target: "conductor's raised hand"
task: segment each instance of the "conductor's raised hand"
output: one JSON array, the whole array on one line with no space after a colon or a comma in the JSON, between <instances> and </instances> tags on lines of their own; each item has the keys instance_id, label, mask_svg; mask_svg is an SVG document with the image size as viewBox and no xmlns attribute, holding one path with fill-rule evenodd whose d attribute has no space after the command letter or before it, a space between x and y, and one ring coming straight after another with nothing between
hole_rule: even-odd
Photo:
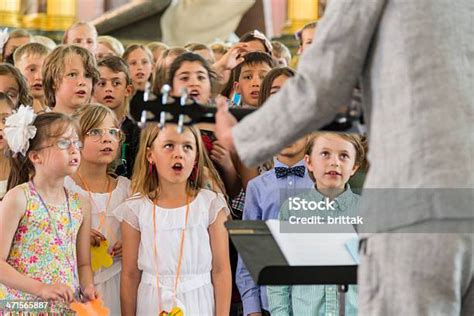
<instances>
[{"instance_id":1,"label":"conductor's raised hand","mask_svg":"<svg viewBox=\"0 0 474 316\"><path fill-rule=\"evenodd\" d=\"M217 96L216 99L217 110L216 117L215 133L220 145L231 152L235 152L235 147L232 135L232 127L236 125L237 121L233 115L229 113L228 109L227 100L224 96Z\"/></svg>"}]
</instances>

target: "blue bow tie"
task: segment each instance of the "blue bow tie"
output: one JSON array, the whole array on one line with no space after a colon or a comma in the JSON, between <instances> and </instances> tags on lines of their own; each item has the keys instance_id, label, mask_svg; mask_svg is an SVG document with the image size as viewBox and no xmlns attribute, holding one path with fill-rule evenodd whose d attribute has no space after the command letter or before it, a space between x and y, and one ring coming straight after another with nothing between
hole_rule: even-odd
<instances>
[{"instance_id":1,"label":"blue bow tie","mask_svg":"<svg viewBox=\"0 0 474 316\"><path fill-rule=\"evenodd\" d=\"M300 177L304 177L305 171L305 167L303 166L296 166L294 167L289 168L283 167L275 167L275 173L277 178L284 178L288 176L289 175L294 175Z\"/></svg>"}]
</instances>

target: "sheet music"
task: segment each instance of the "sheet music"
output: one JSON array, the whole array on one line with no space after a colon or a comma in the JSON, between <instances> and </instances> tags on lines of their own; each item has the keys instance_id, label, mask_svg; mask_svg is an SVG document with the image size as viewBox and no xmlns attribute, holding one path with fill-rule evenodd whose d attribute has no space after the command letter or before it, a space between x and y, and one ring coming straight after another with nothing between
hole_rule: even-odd
<instances>
[{"instance_id":1,"label":"sheet music","mask_svg":"<svg viewBox=\"0 0 474 316\"><path fill-rule=\"evenodd\" d=\"M340 233L330 233L326 232L316 233L280 233L280 221L276 220L269 220L265 222L290 266L303 266L332 265L357 265L346 247L346 243L352 239L357 238L357 234L351 225L346 225L347 229Z\"/></svg>"}]
</instances>

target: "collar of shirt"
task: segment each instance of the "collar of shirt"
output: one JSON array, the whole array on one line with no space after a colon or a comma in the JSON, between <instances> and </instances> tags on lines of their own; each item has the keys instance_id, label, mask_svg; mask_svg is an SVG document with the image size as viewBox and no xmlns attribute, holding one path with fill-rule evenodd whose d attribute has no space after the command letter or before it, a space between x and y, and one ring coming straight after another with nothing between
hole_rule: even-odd
<instances>
[{"instance_id":1,"label":"collar of shirt","mask_svg":"<svg viewBox=\"0 0 474 316\"><path fill-rule=\"evenodd\" d=\"M351 189L349 184L347 182L344 192L343 192L335 198L333 199L336 203L337 207L340 211L345 211L352 208L356 202L355 199L355 193L353 193ZM313 193L313 195L317 201L321 201L326 199L327 197L319 192L316 187L316 185L315 184L315 189Z\"/></svg>"},{"instance_id":2,"label":"collar of shirt","mask_svg":"<svg viewBox=\"0 0 474 316\"><path fill-rule=\"evenodd\" d=\"M275 157L273 160L274 162L274 167L272 170L274 171L275 166L276 167L281 167L290 168L289 166L281 162ZM292 166L290 167L300 166L304 166L305 168L305 176L307 172L307 169L304 162L304 159L303 159L301 160Z\"/></svg>"}]
</instances>

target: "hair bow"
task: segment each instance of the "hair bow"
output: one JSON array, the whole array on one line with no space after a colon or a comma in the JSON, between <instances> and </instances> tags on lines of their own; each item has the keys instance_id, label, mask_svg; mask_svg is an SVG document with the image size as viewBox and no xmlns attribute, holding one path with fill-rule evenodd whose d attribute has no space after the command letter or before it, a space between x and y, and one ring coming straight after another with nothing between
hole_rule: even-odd
<instances>
[{"instance_id":1,"label":"hair bow","mask_svg":"<svg viewBox=\"0 0 474 316\"><path fill-rule=\"evenodd\" d=\"M33 109L29 106L20 105L17 111L13 114L6 118L4 132L8 145L14 156L15 156L20 152L24 157L29 147L29 143L30 139L34 138L37 130L35 126L32 124L35 119L37 115L34 113Z\"/></svg>"},{"instance_id":2,"label":"hair bow","mask_svg":"<svg viewBox=\"0 0 474 316\"><path fill-rule=\"evenodd\" d=\"M265 45L267 50L271 53L273 48L271 43L268 39L264 34L257 30L254 30L252 33L252 35L256 38L264 41Z\"/></svg>"}]
</instances>

